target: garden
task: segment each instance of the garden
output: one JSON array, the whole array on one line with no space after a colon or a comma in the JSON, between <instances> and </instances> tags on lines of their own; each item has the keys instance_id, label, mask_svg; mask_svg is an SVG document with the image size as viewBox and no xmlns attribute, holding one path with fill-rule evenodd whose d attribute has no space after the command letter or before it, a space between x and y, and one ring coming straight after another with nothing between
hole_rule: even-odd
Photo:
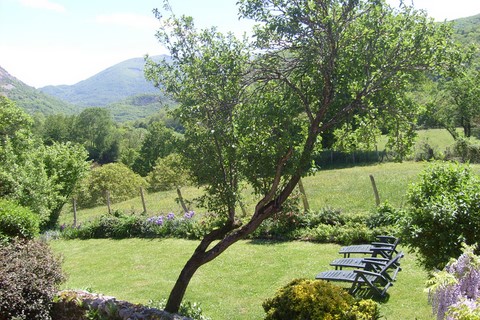
<instances>
[{"instance_id":1,"label":"garden","mask_svg":"<svg viewBox=\"0 0 480 320\"><path fill-rule=\"evenodd\" d=\"M425 14L402 2L396 9L381 1L302 1L295 7L288 1L239 0L239 16L257 21L254 39L219 33L215 28L198 30L190 17L177 17L166 0L163 10L152 11L160 21L156 37L172 56L159 61L145 57L145 77L177 103L168 115L173 121L151 119L125 126L113 123L107 109L87 108L78 115L32 119L5 96L0 101L0 319L182 319L326 319L480 319L480 259L476 245L480 228L480 147L478 143L478 98L474 48L467 48L455 42L450 24L437 24ZM316 275L328 269L343 245L372 244L385 234L402 240L397 250L403 252L392 259L392 247L384 242L368 250L372 255L382 247L383 261L372 256L356 261L364 266L354 270L354 289L361 273L368 290L346 290L350 286L321 280ZM453 139L437 148L439 131ZM434 139L422 138L420 128L432 129ZM376 280L385 288L380 296L373 294ZM54 120L65 125L56 131L48 122ZM391 267L399 273L389 274Z\"/></svg>"}]
</instances>

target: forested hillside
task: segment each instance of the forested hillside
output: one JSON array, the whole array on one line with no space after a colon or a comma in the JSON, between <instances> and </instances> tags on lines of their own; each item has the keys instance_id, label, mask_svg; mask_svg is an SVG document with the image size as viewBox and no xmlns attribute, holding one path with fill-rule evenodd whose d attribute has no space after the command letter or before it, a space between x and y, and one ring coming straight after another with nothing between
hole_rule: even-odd
<instances>
[{"instance_id":1,"label":"forested hillside","mask_svg":"<svg viewBox=\"0 0 480 320\"><path fill-rule=\"evenodd\" d=\"M480 44L480 14L476 14L478 15L454 20L454 28L458 36L459 41L464 44L470 44L474 43L476 44Z\"/></svg>"},{"instance_id":2,"label":"forested hillside","mask_svg":"<svg viewBox=\"0 0 480 320\"><path fill-rule=\"evenodd\" d=\"M72 114L78 111L75 106L62 100L55 98L27 85L10 74L0 66L0 95L3 95L16 102L18 106L25 110L28 114L40 113L45 115L62 113L67 114Z\"/></svg>"}]
</instances>

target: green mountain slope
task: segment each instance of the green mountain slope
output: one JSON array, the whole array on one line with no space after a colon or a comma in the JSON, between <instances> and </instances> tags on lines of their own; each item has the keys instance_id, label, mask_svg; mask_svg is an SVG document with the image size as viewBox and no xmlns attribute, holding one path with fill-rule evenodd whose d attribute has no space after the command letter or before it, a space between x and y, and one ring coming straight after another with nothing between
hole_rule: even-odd
<instances>
[{"instance_id":1,"label":"green mountain slope","mask_svg":"<svg viewBox=\"0 0 480 320\"><path fill-rule=\"evenodd\" d=\"M41 113L46 115L62 113L67 114L73 114L77 112L77 107L71 104L48 95L26 84L12 76L4 69L0 66L0 95L5 96L15 102L20 107L30 114Z\"/></svg>"},{"instance_id":2,"label":"green mountain slope","mask_svg":"<svg viewBox=\"0 0 480 320\"><path fill-rule=\"evenodd\" d=\"M454 20L454 28L456 32L458 41L464 44L468 45L473 43L474 44L480 45L480 14L477 15L460 19Z\"/></svg>"},{"instance_id":3,"label":"green mountain slope","mask_svg":"<svg viewBox=\"0 0 480 320\"><path fill-rule=\"evenodd\" d=\"M145 79L143 71L145 63L144 58L133 58L114 65L87 79L72 85L50 86L44 87L39 89L43 92L63 100L83 107L94 106L105 106L111 103L118 102L134 95L159 93L158 89ZM152 57L158 59L162 56Z\"/></svg>"},{"instance_id":4,"label":"green mountain slope","mask_svg":"<svg viewBox=\"0 0 480 320\"><path fill-rule=\"evenodd\" d=\"M158 94L142 94L127 98L121 101L110 104L104 107L109 110L116 122L122 122L140 120L145 119L157 114L166 112L166 108L173 105L171 101Z\"/></svg>"}]
</instances>

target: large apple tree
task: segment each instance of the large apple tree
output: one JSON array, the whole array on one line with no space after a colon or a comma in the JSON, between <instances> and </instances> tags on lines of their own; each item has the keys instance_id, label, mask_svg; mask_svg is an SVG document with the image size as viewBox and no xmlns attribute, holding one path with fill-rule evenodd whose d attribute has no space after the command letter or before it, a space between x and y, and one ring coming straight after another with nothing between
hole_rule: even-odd
<instances>
[{"instance_id":1,"label":"large apple tree","mask_svg":"<svg viewBox=\"0 0 480 320\"><path fill-rule=\"evenodd\" d=\"M170 294L166 307L168 312L177 312L189 283L198 268L214 259L234 243L250 234L266 219L280 212L302 176L307 174L322 133L328 130L341 130L354 137L352 144L380 129L389 133L391 147L405 153L412 137L417 109L415 103L407 98L406 91L419 81L424 73L448 69L454 59L460 58L451 45L451 31L448 25L435 23L424 14L402 4L397 8L390 7L382 0L239 0L240 17L258 21L253 42L219 33L215 28L197 31L191 17L176 17L166 1L166 17L154 10L162 24L157 34L160 43L170 51L171 61L156 62L148 60L145 75L179 103L178 116L185 128L183 152L185 163L206 192L202 202L208 210L218 216L217 227L205 235L182 270ZM251 184L259 199L253 211L245 217L237 213L241 199L242 181Z\"/></svg>"}]
</instances>

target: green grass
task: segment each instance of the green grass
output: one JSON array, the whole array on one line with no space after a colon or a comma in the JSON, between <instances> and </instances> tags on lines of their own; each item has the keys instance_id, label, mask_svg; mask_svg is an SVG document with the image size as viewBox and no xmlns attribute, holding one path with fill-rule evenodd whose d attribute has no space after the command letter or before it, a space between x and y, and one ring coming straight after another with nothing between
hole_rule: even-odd
<instances>
[{"instance_id":1,"label":"green grass","mask_svg":"<svg viewBox=\"0 0 480 320\"><path fill-rule=\"evenodd\" d=\"M303 181L309 202L312 210L319 210L325 207L329 207L351 212L362 212L371 210L375 205L375 200L369 174L374 176L380 196L381 201L387 201L396 206L402 206L407 186L415 180L417 174L424 168L425 164L420 162L405 162L403 163L387 163L376 165L330 170L320 170L313 176L305 177ZM171 212L181 212L181 207L175 200L177 196L175 190L149 194L145 196L148 214L152 215ZM120 210L139 213L143 211L142 200L138 197L130 200L111 205L112 210ZM78 211L77 218L78 222L86 221L101 214L107 213L107 206L102 206ZM59 223L71 224L73 220L72 208L69 204L64 209L60 217ZM184 198L191 200L201 195L201 190L191 187L182 188ZM247 210L253 212L256 198L247 191L245 193ZM193 207L196 211L201 212L201 208Z\"/></svg>"},{"instance_id":2,"label":"green grass","mask_svg":"<svg viewBox=\"0 0 480 320\"><path fill-rule=\"evenodd\" d=\"M200 302L205 315L215 319L262 319L264 314L261 304L265 299L273 296L276 290L295 278L313 278L318 272L330 269L329 262L338 257L339 245L302 242L263 242L241 241L230 248L216 259L200 268L192 280L186 294L186 300ZM83 289L89 288L96 292L137 303L145 303L152 299L157 300L167 297L182 267L193 251L198 242L175 239L151 240L139 239L127 240L73 240L69 241L57 240L50 242L53 249L64 256L64 269L69 276L64 288ZM381 305L382 316L389 320L418 319L431 319L431 313L424 288L426 273L415 264L415 256L407 253L402 262L402 269L394 286L388 290L389 300Z\"/></svg>"}]
</instances>

